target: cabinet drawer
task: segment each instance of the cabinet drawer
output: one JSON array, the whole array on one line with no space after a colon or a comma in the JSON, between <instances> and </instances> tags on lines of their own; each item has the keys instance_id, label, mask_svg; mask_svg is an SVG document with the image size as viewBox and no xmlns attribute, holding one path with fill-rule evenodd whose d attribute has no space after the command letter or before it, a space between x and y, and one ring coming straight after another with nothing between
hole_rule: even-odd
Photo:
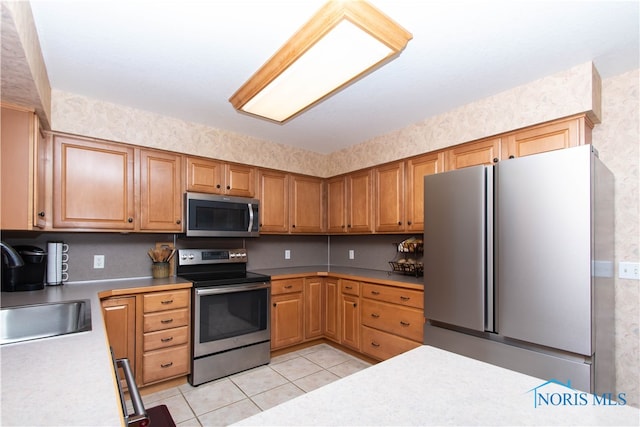
<instances>
[{"instance_id":1,"label":"cabinet drawer","mask_svg":"<svg viewBox=\"0 0 640 427\"><path fill-rule=\"evenodd\" d=\"M271 289L271 294L273 295L289 293L298 292L302 292L303 290L304 278L297 278L295 279L277 280L272 282Z\"/></svg>"},{"instance_id":2,"label":"cabinet drawer","mask_svg":"<svg viewBox=\"0 0 640 427\"><path fill-rule=\"evenodd\" d=\"M389 286L377 285L369 283L362 283L362 296L364 297L406 306L420 309L424 309L424 295L423 291L413 290Z\"/></svg>"},{"instance_id":3,"label":"cabinet drawer","mask_svg":"<svg viewBox=\"0 0 640 427\"><path fill-rule=\"evenodd\" d=\"M180 290L164 292L157 292L145 294L143 296L143 303L144 313L156 312L181 308L185 308L189 306L190 290L186 289L184 290Z\"/></svg>"},{"instance_id":4,"label":"cabinet drawer","mask_svg":"<svg viewBox=\"0 0 640 427\"><path fill-rule=\"evenodd\" d=\"M422 345L423 344L413 341L384 332L362 326L361 331L362 338L360 350L364 353L380 360L385 360L405 352Z\"/></svg>"},{"instance_id":5,"label":"cabinet drawer","mask_svg":"<svg viewBox=\"0 0 640 427\"><path fill-rule=\"evenodd\" d=\"M185 375L189 373L189 345L182 345L182 346L159 350L154 351L143 354L143 383L146 384L160 380L166 379L181 375Z\"/></svg>"},{"instance_id":6,"label":"cabinet drawer","mask_svg":"<svg viewBox=\"0 0 640 427\"><path fill-rule=\"evenodd\" d=\"M361 312L361 320L362 324L420 342L423 341L424 316L422 311L416 309L364 299L362 299Z\"/></svg>"},{"instance_id":7,"label":"cabinet drawer","mask_svg":"<svg viewBox=\"0 0 640 427\"><path fill-rule=\"evenodd\" d=\"M173 310L155 313L144 314L143 319L143 323L144 327L143 332L149 332L185 326L189 324L190 313L188 309L179 309L177 310Z\"/></svg>"},{"instance_id":8,"label":"cabinet drawer","mask_svg":"<svg viewBox=\"0 0 640 427\"><path fill-rule=\"evenodd\" d=\"M159 349L188 343L189 334L189 330L188 326L181 326L183 327L169 329L146 333L144 334L143 343L143 351L146 352Z\"/></svg>"},{"instance_id":9,"label":"cabinet drawer","mask_svg":"<svg viewBox=\"0 0 640 427\"><path fill-rule=\"evenodd\" d=\"M341 291L341 293L346 294L352 295L359 296L360 284L359 282L355 281L348 280L342 279L340 283L341 283L340 287Z\"/></svg>"}]
</instances>

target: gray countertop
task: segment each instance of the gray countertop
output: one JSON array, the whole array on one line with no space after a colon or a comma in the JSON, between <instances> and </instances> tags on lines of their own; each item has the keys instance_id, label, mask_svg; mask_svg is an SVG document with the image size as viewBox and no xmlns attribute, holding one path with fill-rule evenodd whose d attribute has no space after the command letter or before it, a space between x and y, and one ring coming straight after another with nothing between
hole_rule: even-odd
<instances>
[{"instance_id":1,"label":"gray countertop","mask_svg":"<svg viewBox=\"0 0 640 427\"><path fill-rule=\"evenodd\" d=\"M117 393L114 373L98 293L121 289L158 287L162 285L189 283L177 278L158 279L145 278L141 279L114 280L86 283L66 284L60 286L46 286L43 290L24 292L2 292L1 307L82 299L91 299L92 327L91 331L0 346L1 368L1 425L77 426L117 426L123 423L121 407Z\"/></svg>"},{"instance_id":2,"label":"gray countertop","mask_svg":"<svg viewBox=\"0 0 640 427\"><path fill-rule=\"evenodd\" d=\"M594 404L594 396L536 378L428 346L421 346L241 421L234 425L251 426L296 426L319 425L323 426L426 425L614 425L638 425L640 421L640 410L627 406ZM555 396L547 400L554 402L566 395L573 405L545 405L543 400L536 400L537 394Z\"/></svg>"},{"instance_id":3,"label":"gray countertop","mask_svg":"<svg viewBox=\"0 0 640 427\"><path fill-rule=\"evenodd\" d=\"M392 273L388 271L348 267L338 266L317 265L313 266L293 267L251 270L257 273L273 276L306 275L315 275L319 273L330 275L334 275L348 277L352 277L356 279L368 279L373 281L388 282L394 282L397 284L408 284L422 287L424 285L422 277Z\"/></svg>"}]
</instances>

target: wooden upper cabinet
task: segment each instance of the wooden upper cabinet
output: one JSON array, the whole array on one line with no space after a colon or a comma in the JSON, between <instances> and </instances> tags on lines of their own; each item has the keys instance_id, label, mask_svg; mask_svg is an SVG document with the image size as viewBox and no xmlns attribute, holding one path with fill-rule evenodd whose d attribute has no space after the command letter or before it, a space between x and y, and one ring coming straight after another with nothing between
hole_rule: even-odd
<instances>
[{"instance_id":1,"label":"wooden upper cabinet","mask_svg":"<svg viewBox=\"0 0 640 427\"><path fill-rule=\"evenodd\" d=\"M54 135L53 140L54 159L53 206L53 226L57 228L74 228L131 230L135 229L134 180L134 148L126 145L78 139L66 136Z\"/></svg>"},{"instance_id":2,"label":"wooden upper cabinet","mask_svg":"<svg viewBox=\"0 0 640 427\"><path fill-rule=\"evenodd\" d=\"M365 170L349 174L346 179L347 193L347 228L348 232L359 233L367 233L373 231L373 218L372 211L373 207L372 198L372 180L373 175L371 170Z\"/></svg>"},{"instance_id":3,"label":"wooden upper cabinet","mask_svg":"<svg viewBox=\"0 0 640 427\"><path fill-rule=\"evenodd\" d=\"M561 149L568 148L591 143L591 133L593 125L586 116L582 115L577 117L573 117L568 119L558 120L512 133L505 136L503 144L503 159L520 157Z\"/></svg>"},{"instance_id":4,"label":"wooden upper cabinet","mask_svg":"<svg viewBox=\"0 0 640 427\"><path fill-rule=\"evenodd\" d=\"M375 232L397 232L404 231L405 227L405 181L404 162L400 161L377 167L373 169L375 185Z\"/></svg>"},{"instance_id":5,"label":"wooden upper cabinet","mask_svg":"<svg viewBox=\"0 0 640 427\"><path fill-rule=\"evenodd\" d=\"M234 196L255 197L255 174L256 168L249 166L237 164L226 164L225 169L225 188L226 194Z\"/></svg>"},{"instance_id":6,"label":"wooden upper cabinet","mask_svg":"<svg viewBox=\"0 0 640 427\"><path fill-rule=\"evenodd\" d=\"M327 180L327 231L331 233L368 233L373 231L373 173L370 168Z\"/></svg>"},{"instance_id":7,"label":"wooden upper cabinet","mask_svg":"<svg viewBox=\"0 0 640 427\"><path fill-rule=\"evenodd\" d=\"M289 178L288 174L276 171L268 170L260 170L259 174L260 190L260 232L287 233L289 230Z\"/></svg>"},{"instance_id":8,"label":"wooden upper cabinet","mask_svg":"<svg viewBox=\"0 0 640 427\"><path fill-rule=\"evenodd\" d=\"M186 159L186 167L187 191L217 194L222 194L245 197L255 197L255 168L251 166L221 162L216 160L188 156Z\"/></svg>"},{"instance_id":9,"label":"wooden upper cabinet","mask_svg":"<svg viewBox=\"0 0 640 427\"><path fill-rule=\"evenodd\" d=\"M489 165L498 162L501 157L501 152L502 138L489 138L474 142L457 146L446 151L447 163L447 170L452 170L479 165Z\"/></svg>"},{"instance_id":10,"label":"wooden upper cabinet","mask_svg":"<svg viewBox=\"0 0 640 427\"><path fill-rule=\"evenodd\" d=\"M424 176L444 172L445 158L444 152L425 155L407 160L406 169L406 193L405 216L406 220L405 231L424 231Z\"/></svg>"},{"instance_id":11,"label":"wooden upper cabinet","mask_svg":"<svg viewBox=\"0 0 640 427\"><path fill-rule=\"evenodd\" d=\"M182 176L181 172L182 156L162 151L142 149L140 153L140 225L140 230L170 231L181 232L183 228L182 223L183 207L182 196Z\"/></svg>"},{"instance_id":12,"label":"wooden upper cabinet","mask_svg":"<svg viewBox=\"0 0 640 427\"><path fill-rule=\"evenodd\" d=\"M47 160L46 142L41 133L37 116L32 110L2 104L1 119L1 137L0 154L2 175L1 202L1 228L5 230L30 230L35 227L43 229L50 214L45 208L46 164Z\"/></svg>"},{"instance_id":13,"label":"wooden upper cabinet","mask_svg":"<svg viewBox=\"0 0 640 427\"><path fill-rule=\"evenodd\" d=\"M221 162L214 160L196 157L186 156L186 187L187 191L206 193L219 194L223 192L223 172L224 166Z\"/></svg>"},{"instance_id":14,"label":"wooden upper cabinet","mask_svg":"<svg viewBox=\"0 0 640 427\"><path fill-rule=\"evenodd\" d=\"M291 208L290 229L291 233L318 233L325 231L324 222L324 186L323 179L308 176L296 175L291 175Z\"/></svg>"},{"instance_id":15,"label":"wooden upper cabinet","mask_svg":"<svg viewBox=\"0 0 640 427\"><path fill-rule=\"evenodd\" d=\"M330 233L338 233L347 232L346 222L347 208L346 183L346 179L343 175L339 177L331 178L327 180L327 231Z\"/></svg>"}]
</instances>

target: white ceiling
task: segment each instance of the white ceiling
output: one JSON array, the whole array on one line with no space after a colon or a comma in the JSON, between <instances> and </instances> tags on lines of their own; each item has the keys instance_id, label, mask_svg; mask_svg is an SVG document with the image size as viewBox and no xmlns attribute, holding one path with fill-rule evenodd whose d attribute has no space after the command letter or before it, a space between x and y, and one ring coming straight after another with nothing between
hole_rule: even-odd
<instances>
[{"instance_id":1,"label":"white ceiling","mask_svg":"<svg viewBox=\"0 0 640 427\"><path fill-rule=\"evenodd\" d=\"M127 0L95 1L31 0L31 5L49 77L53 88L232 131L321 153L330 153L524 83L593 60L603 79L639 67L640 1L542 1L370 0L374 4L413 34L413 39L398 58L282 126L235 112L227 99L325 2L321 0L219 0L203 1Z\"/></svg>"}]
</instances>

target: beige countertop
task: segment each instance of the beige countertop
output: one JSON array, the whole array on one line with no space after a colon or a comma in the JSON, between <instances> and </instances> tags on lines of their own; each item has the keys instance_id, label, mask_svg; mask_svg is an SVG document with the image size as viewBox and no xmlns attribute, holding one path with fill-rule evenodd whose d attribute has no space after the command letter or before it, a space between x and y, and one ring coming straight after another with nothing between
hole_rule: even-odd
<instances>
[{"instance_id":1,"label":"beige countertop","mask_svg":"<svg viewBox=\"0 0 640 427\"><path fill-rule=\"evenodd\" d=\"M234 425L251 426L347 426L448 425L489 426L534 425L610 425L615 426L630 425L639 426L640 410L627 406L594 404L594 396L536 378L428 346L421 346L243 420ZM564 405L546 404L536 396L554 396L546 400L553 402L568 396L566 401L577 403Z\"/></svg>"},{"instance_id":2,"label":"beige countertop","mask_svg":"<svg viewBox=\"0 0 640 427\"><path fill-rule=\"evenodd\" d=\"M191 287L191 283L177 278L158 279L142 278L66 284L59 286L46 286L43 290L24 292L2 292L1 301L2 307L82 299L90 299L91 305L92 327L91 331L0 346L1 376L1 413L0 424L4 426L18 425L59 426L117 426L123 423L121 407L115 384L115 378L98 294L109 295L125 288L127 293L138 291L161 290L167 287L174 288L178 286Z\"/></svg>"}]
</instances>

